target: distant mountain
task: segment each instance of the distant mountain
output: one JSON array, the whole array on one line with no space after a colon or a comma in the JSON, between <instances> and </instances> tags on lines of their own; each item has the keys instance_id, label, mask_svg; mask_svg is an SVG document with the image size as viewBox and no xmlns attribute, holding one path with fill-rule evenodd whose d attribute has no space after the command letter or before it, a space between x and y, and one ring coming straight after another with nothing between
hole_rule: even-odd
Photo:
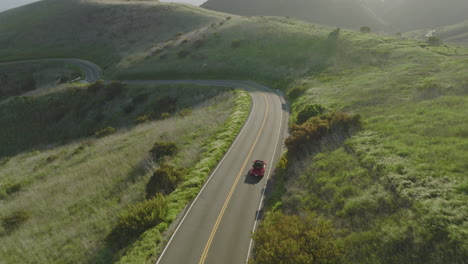
<instances>
[{"instance_id":1,"label":"distant mountain","mask_svg":"<svg viewBox=\"0 0 468 264\"><path fill-rule=\"evenodd\" d=\"M231 0L209 0L200 6L202 7L218 11L248 16L288 16L319 24L354 29L360 28L362 26L368 26L374 29L381 29L385 27L383 21L377 17L373 11L368 7L366 3L358 0L239 0L235 1Z\"/></svg>"},{"instance_id":2,"label":"distant mountain","mask_svg":"<svg viewBox=\"0 0 468 264\"><path fill-rule=\"evenodd\" d=\"M380 14L382 18L389 23L397 27L402 31L406 31L420 29L428 29L456 24L468 19L468 0L386 0L383 4L384 11Z\"/></svg>"}]
</instances>

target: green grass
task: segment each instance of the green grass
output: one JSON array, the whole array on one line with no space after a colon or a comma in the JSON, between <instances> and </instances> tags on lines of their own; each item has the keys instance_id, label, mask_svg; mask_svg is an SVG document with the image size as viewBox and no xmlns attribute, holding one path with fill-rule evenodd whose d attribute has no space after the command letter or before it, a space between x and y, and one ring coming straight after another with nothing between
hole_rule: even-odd
<instances>
[{"instance_id":1,"label":"green grass","mask_svg":"<svg viewBox=\"0 0 468 264\"><path fill-rule=\"evenodd\" d=\"M331 110L360 114L365 122L364 130L346 141L344 148L333 146L323 149L311 149L311 155L288 161L290 166L283 187L283 198L275 203L285 212L291 214L301 214L308 211L318 212L333 222L337 233L334 243L345 252L342 263L463 263L468 255L467 218L466 161L468 157L467 118L467 78L464 70L468 62L464 56L455 56L467 52L464 48L450 46L432 47L409 41L378 37L356 36L346 33L347 37L340 45L356 46L352 49L344 49L336 58L341 62L316 75L301 79L291 86L306 90L300 97L292 102L293 118L306 104L319 103ZM351 69L346 59L355 59L360 63ZM364 52L370 56L353 57ZM276 193L272 199L278 200Z\"/></svg>"},{"instance_id":2,"label":"green grass","mask_svg":"<svg viewBox=\"0 0 468 264\"><path fill-rule=\"evenodd\" d=\"M0 241L4 246L0 252L1 258L9 263L64 263L69 262L80 263L117 261L126 251L128 247L133 248L130 252L134 252L140 242L131 247L131 242L122 248L109 247L104 241L119 213L134 203L144 199L145 185L156 165L149 158L149 151L153 143L160 140L173 141L180 145L181 151L170 163L191 169L187 176L193 181L196 175L198 185L190 184L190 188L181 187L170 199L172 203L166 224L157 227L156 232L163 231L188 201L196 192L195 188L203 183L203 179L228 147L248 112L248 102L240 103L239 99L244 98L225 90L216 90L212 88L187 86L173 86L151 87L133 87L125 92L138 94L147 93L149 102L154 94L187 94L179 97L178 107L191 100L192 112L186 117L175 115L168 119L151 121L140 125L121 127L113 134L103 138L77 137L71 141L35 148L3 158L0 166L2 218L7 217L16 210L25 210L31 216L21 226L11 233L0 226ZM112 102L108 102L107 109L112 113ZM151 239L152 246L154 248L158 241ZM211 151L213 156L202 154L206 151ZM221 133L226 134L230 137L220 137ZM231 112L235 102L236 112ZM199 104L194 105L194 97ZM150 252L144 251L146 258ZM216 151L210 150L216 146Z\"/></svg>"},{"instance_id":3,"label":"green grass","mask_svg":"<svg viewBox=\"0 0 468 264\"><path fill-rule=\"evenodd\" d=\"M0 57L4 60L11 60L27 58L62 57L76 57L91 60L105 69L131 54L138 53L150 48L156 43L167 40L179 32L183 33L191 31L222 19L222 15L212 12L194 12L192 7L155 2L142 1L135 3L111 0L101 1L86 1L70 0L66 1L50 0L45 0L22 8L4 12L0 16Z\"/></svg>"}]
</instances>

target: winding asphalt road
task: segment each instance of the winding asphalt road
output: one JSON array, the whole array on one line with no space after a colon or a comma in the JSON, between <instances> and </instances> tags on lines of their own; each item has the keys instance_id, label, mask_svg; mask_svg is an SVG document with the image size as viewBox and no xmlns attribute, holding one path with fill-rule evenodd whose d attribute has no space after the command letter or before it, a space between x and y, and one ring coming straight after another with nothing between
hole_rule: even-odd
<instances>
[{"instance_id":1,"label":"winding asphalt road","mask_svg":"<svg viewBox=\"0 0 468 264\"><path fill-rule=\"evenodd\" d=\"M236 264L247 263L252 247L251 233L256 228L262 207L263 196L266 184L274 167L281 155L284 138L287 134L288 113L284 98L277 93L266 87L256 83L245 81L213 80L148 80L134 81L122 81L122 83L144 85L186 83L201 85L211 85L238 88L243 89L249 92L253 100L250 114L240 133L231 147L209 178L197 197L187 206L172 228L173 232L166 246L160 255L157 264ZM83 71L88 82L93 82L100 79L100 68L91 62L74 59L48 59L45 61L58 61L71 63L80 67ZM259 159L267 161L267 174L262 178L255 178L247 175L253 159ZM21 61L33 63L39 60Z\"/></svg>"}]
</instances>

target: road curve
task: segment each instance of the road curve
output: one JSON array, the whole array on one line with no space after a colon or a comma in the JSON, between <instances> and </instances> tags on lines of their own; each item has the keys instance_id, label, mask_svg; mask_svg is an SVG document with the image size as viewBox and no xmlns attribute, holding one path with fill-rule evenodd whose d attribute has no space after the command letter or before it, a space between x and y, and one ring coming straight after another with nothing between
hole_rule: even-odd
<instances>
[{"instance_id":1,"label":"road curve","mask_svg":"<svg viewBox=\"0 0 468 264\"><path fill-rule=\"evenodd\" d=\"M248 91L253 100L250 114L242 129L231 147L208 179L197 197L189 204L184 212L174 224L173 233L158 259L156 264L239 264L246 263L252 247L251 233L256 227L262 204L264 191L271 172L281 155L284 138L287 132L288 113L285 109L284 98L277 93L266 87L259 84L247 81L215 80L133 80L121 82L128 84L145 85L186 83L201 85L209 85L239 88ZM100 68L90 62L74 59L49 59L46 61L60 61L74 64L82 68L86 75L86 80L92 82L99 80ZM253 159L260 159L268 162L266 176L259 179L247 175ZM40 60L21 61L24 62L36 62Z\"/></svg>"}]
</instances>

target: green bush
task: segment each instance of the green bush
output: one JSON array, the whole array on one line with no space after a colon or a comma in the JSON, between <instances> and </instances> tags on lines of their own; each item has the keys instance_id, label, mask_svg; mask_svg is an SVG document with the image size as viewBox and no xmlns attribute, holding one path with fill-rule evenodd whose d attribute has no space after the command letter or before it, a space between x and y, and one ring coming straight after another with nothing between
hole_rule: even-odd
<instances>
[{"instance_id":1,"label":"green bush","mask_svg":"<svg viewBox=\"0 0 468 264\"><path fill-rule=\"evenodd\" d=\"M31 214L28 211L24 210L17 210L10 214L10 215L4 217L3 216L1 220L3 228L5 229L7 233L10 233L16 230L28 220L31 218Z\"/></svg>"},{"instance_id":2,"label":"green bush","mask_svg":"<svg viewBox=\"0 0 468 264\"><path fill-rule=\"evenodd\" d=\"M432 36L428 38L427 43L430 45L434 46L438 46L442 45L442 40L440 38L433 36Z\"/></svg>"},{"instance_id":3,"label":"green bush","mask_svg":"<svg viewBox=\"0 0 468 264\"><path fill-rule=\"evenodd\" d=\"M360 32L363 33L369 33L371 32L371 28L367 26L364 26L360 27Z\"/></svg>"},{"instance_id":4,"label":"green bush","mask_svg":"<svg viewBox=\"0 0 468 264\"><path fill-rule=\"evenodd\" d=\"M287 95L290 100L294 100L300 97L307 89L305 86L296 86L288 90Z\"/></svg>"},{"instance_id":5,"label":"green bush","mask_svg":"<svg viewBox=\"0 0 468 264\"><path fill-rule=\"evenodd\" d=\"M172 156L176 154L178 150L178 148L175 142L156 142L150 151L151 154L153 159L154 160L158 162L165 156Z\"/></svg>"},{"instance_id":6,"label":"green bush","mask_svg":"<svg viewBox=\"0 0 468 264\"><path fill-rule=\"evenodd\" d=\"M233 40L231 44L231 47L234 48L239 48L241 45L241 41L239 40Z\"/></svg>"},{"instance_id":7,"label":"green bush","mask_svg":"<svg viewBox=\"0 0 468 264\"><path fill-rule=\"evenodd\" d=\"M164 219L168 212L168 204L166 198L161 194L157 194L154 198L132 205L120 214L117 220L117 223L108 236L108 240L111 242L116 242L135 238L148 229L157 225Z\"/></svg>"},{"instance_id":8,"label":"green bush","mask_svg":"<svg viewBox=\"0 0 468 264\"><path fill-rule=\"evenodd\" d=\"M88 85L87 90L88 93L91 94L96 94L101 90L103 90L105 86L103 81L100 80Z\"/></svg>"},{"instance_id":9,"label":"green bush","mask_svg":"<svg viewBox=\"0 0 468 264\"><path fill-rule=\"evenodd\" d=\"M121 83L116 81L112 81L106 88L106 96L108 99L112 99L122 94L124 90L124 85Z\"/></svg>"},{"instance_id":10,"label":"green bush","mask_svg":"<svg viewBox=\"0 0 468 264\"><path fill-rule=\"evenodd\" d=\"M190 51L186 50L182 50L178 52L178 58L182 59L186 57L190 54Z\"/></svg>"},{"instance_id":11,"label":"green bush","mask_svg":"<svg viewBox=\"0 0 468 264\"><path fill-rule=\"evenodd\" d=\"M362 128L361 120L359 115L351 115L343 113L330 112L319 117L312 117L305 123L301 125L293 125L291 128L291 135L286 139L285 143L288 149L288 155L300 155L300 153L311 153L313 147L318 146L328 137L332 136L334 141L342 141Z\"/></svg>"},{"instance_id":12,"label":"green bush","mask_svg":"<svg viewBox=\"0 0 468 264\"><path fill-rule=\"evenodd\" d=\"M136 123L138 123L139 124L148 122L150 119L151 118L147 115L143 115L136 118Z\"/></svg>"},{"instance_id":13,"label":"green bush","mask_svg":"<svg viewBox=\"0 0 468 264\"><path fill-rule=\"evenodd\" d=\"M95 132L95 134L94 134L97 138L101 138L112 134L116 132L116 129L112 127L108 126L108 127L101 129Z\"/></svg>"},{"instance_id":14,"label":"green bush","mask_svg":"<svg viewBox=\"0 0 468 264\"><path fill-rule=\"evenodd\" d=\"M321 114L325 111L325 107L319 104L306 104L299 112L297 116L297 122L298 124L302 124L312 117L313 117L317 116Z\"/></svg>"},{"instance_id":15,"label":"green bush","mask_svg":"<svg viewBox=\"0 0 468 264\"><path fill-rule=\"evenodd\" d=\"M179 116L184 117L185 117L191 114L192 113L192 109L190 108L183 108L185 109L181 109L178 114Z\"/></svg>"},{"instance_id":16,"label":"green bush","mask_svg":"<svg viewBox=\"0 0 468 264\"><path fill-rule=\"evenodd\" d=\"M147 199L155 196L158 192L166 195L174 191L183 179L185 173L185 169L177 169L169 165L162 165L159 169L155 171L146 186L146 195Z\"/></svg>"},{"instance_id":17,"label":"green bush","mask_svg":"<svg viewBox=\"0 0 468 264\"><path fill-rule=\"evenodd\" d=\"M294 264L329 263L339 263L342 254L340 249L333 244L335 230L329 221L323 219L312 214L302 217L294 215L284 215L280 212L275 212L268 216L253 236L255 243L255 251L256 253L252 262L254 264L269 264L273 263Z\"/></svg>"}]
</instances>

